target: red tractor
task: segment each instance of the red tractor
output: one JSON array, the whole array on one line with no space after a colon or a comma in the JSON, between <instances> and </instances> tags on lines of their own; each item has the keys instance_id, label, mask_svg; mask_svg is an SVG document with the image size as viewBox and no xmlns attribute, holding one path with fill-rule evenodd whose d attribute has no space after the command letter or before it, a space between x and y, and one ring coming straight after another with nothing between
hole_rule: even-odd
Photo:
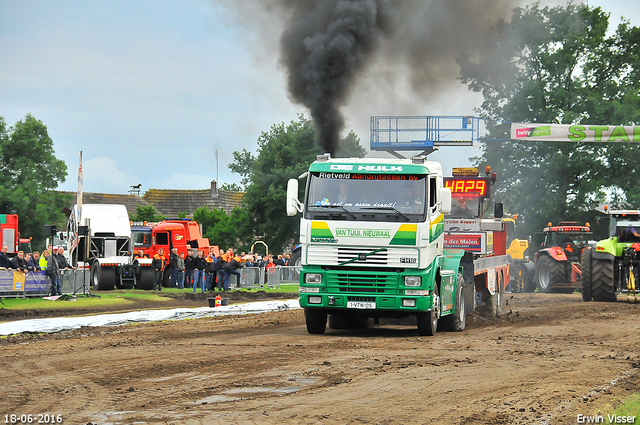
<instances>
[{"instance_id":1,"label":"red tractor","mask_svg":"<svg viewBox=\"0 0 640 425\"><path fill-rule=\"evenodd\" d=\"M541 249L535 255L535 280L538 291L546 293L552 292L571 293L581 288L581 264L582 252L588 245L589 238L592 234L588 223L584 226L580 226L575 222L563 221L554 227L550 221L543 232L544 240L541 245Z\"/></svg>"}]
</instances>

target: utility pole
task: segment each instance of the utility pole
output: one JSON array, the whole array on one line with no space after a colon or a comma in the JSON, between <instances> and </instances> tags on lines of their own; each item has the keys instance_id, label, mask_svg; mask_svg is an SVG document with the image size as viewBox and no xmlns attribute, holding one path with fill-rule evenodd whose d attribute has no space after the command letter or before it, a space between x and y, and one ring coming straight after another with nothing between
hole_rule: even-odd
<instances>
[{"instance_id":1,"label":"utility pole","mask_svg":"<svg viewBox=\"0 0 640 425\"><path fill-rule=\"evenodd\" d=\"M219 184L219 163L218 158L219 160L218 153L218 149L215 150L216 168L216 183Z\"/></svg>"}]
</instances>

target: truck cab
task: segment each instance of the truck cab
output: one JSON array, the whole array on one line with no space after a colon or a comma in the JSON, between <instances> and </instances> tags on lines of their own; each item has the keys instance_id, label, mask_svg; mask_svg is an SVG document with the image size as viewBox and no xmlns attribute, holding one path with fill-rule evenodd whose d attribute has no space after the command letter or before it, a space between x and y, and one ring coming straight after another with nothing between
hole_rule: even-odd
<instances>
[{"instance_id":1,"label":"truck cab","mask_svg":"<svg viewBox=\"0 0 640 425\"><path fill-rule=\"evenodd\" d=\"M331 329L361 325L371 318L416 316L419 333L432 336L441 320L443 326L464 327L464 305L460 306L461 292L458 276L461 251L443 252L444 215L451 210L451 191L443 185L441 164L419 157L408 159L333 159L328 155L321 155L308 169L304 203L298 202L298 180L290 179L287 194L287 211L290 216L302 211L300 228L301 260L300 304L304 309L309 333L324 333L328 317Z\"/></svg>"}]
</instances>

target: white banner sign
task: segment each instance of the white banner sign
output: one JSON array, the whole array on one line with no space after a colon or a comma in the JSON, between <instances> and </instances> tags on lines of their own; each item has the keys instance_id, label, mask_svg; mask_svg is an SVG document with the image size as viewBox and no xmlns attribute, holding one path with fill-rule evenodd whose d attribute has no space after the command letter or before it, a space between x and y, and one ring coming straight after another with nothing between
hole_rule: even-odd
<instances>
[{"instance_id":1,"label":"white banner sign","mask_svg":"<svg viewBox=\"0 0 640 425\"><path fill-rule=\"evenodd\" d=\"M511 140L524 141L570 142L640 142L640 126L587 125L568 125L552 124L530 123L511 123Z\"/></svg>"}]
</instances>

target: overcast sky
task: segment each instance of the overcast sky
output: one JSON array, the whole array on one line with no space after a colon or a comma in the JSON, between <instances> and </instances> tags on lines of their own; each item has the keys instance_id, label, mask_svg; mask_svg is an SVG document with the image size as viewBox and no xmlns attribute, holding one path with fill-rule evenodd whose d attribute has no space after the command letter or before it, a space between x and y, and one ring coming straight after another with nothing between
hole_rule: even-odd
<instances>
[{"instance_id":1,"label":"overcast sky","mask_svg":"<svg viewBox=\"0 0 640 425\"><path fill-rule=\"evenodd\" d=\"M30 113L45 124L53 141L56 156L66 162L69 176L59 189L75 191L77 187L78 152L83 150L84 190L88 192L126 193L132 185L142 184L142 192L152 188L177 189L205 189L216 177L220 183L239 182L240 177L227 171L233 151L245 148L255 153L259 135L274 124L293 120L307 109L290 102L286 89L284 71L278 66L278 38L282 29L277 22L263 21L259 28L254 20L242 18L250 9L236 6L244 1L237 0L233 12L227 7L233 0L142 0L138 1L60 0L0 0L0 113L11 126ZM376 90L377 80L365 73L344 110L347 125L345 131L354 130L366 148L369 143L369 118L373 115L469 115L480 105L481 97L460 85L448 87L447 94L430 97L415 93L406 81L388 76L393 90L382 93ZM611 23L616 26L622 15L640 27L640 9L635 1L617 1L589 0L590 4L611 12ZM467 157L482 153L475 148L445 148L431 157L442 162L448 174L452 166L469 164ZM215 159L216 149L219 153L219 171Z\"/></svg>"}]
</instances>

